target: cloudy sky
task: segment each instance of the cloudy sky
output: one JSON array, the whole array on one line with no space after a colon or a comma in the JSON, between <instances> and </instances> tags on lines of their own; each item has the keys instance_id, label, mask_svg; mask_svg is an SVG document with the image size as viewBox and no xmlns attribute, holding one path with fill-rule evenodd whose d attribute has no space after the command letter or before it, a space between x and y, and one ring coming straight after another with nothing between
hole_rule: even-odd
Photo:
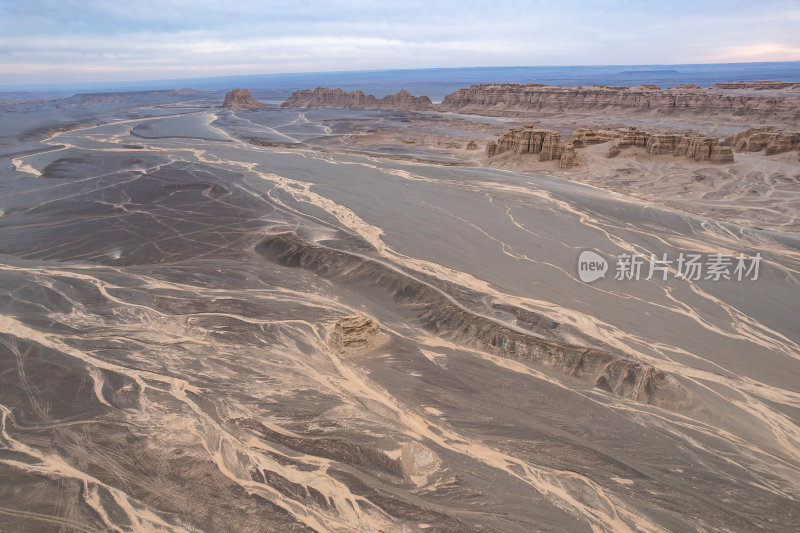
<instances>
[{"instance_id":1,"label":"cloudy sky","mask_svg":"<svg viewBox=\"0 0 800 533\"><path fill-rule=\"evenodd\" d=\"M0 84L145 80L242 74L463 66L653 64L800 60L800 3L796 0L726 1L676 0L665 2L614 0L593 1L537 0L383 1L291 0L273 1L133 0L0 0Z\"/></svg>"}]
</instances>

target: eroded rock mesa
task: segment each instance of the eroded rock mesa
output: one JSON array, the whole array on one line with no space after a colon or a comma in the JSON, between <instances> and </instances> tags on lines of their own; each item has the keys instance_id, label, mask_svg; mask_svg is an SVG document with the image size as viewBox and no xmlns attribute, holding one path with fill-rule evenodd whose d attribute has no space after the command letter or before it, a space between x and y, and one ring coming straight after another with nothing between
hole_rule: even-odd
<instances>
[{"instance_id":1,"label":"eroded rock mesa","mask_svg":"<svg viewBox=\"0 0 800 533\"><path fill-rule=\"evenodd\" d=\"M733 154L731 148L715 137L691 131L647 131L634 128L622 129L597 129L579 128L572 133L567 141L562 141L560 134L551 130L539 129L532 125L521 128L513 128L504 134L495 142L490 142L487 146L487 155L491 157L508 152L518 155L529 154L539 154L539 161L558 160L562 169L574 167L578 162L578 157L575 149L589 145L615 141L609 152L611 158L616 156L623 147L636 146L643 147L648 154L657 155L671 154L677 156L682 156L695 161L708 161L718 163L733 162Z\"/></svg>"},{"instance_id":2,"label":"eroded rock mesa","mask_svg":"<svg viewBox=\"0 0 800 533\"><path fill-rule=\"evenodd\" d=\"M699 113L774 118L783 121L800 118L800 96L796 92L762 95L731 93L718 88L704 88L686 85L672 87L664 90L652 85L629 87L595 86L575 88L530 84L501 83L497 84L475 85L460 89L446 96L438 108L443 111L497 115L503 115L519 111L554 112L612 109L661 114Z\"/></svg>"},{"instance_id":3,"label":"eroded rock mesa","mask_svg":"<svg viewBox=\"0 0 800 533\"><path fill-rule=\"evenodd\" d=\"M237 88L226 93L222 107L226 109L241 109L245 110L252 109L263 109L267 107L266 105L260 102L253 97L249 90L245 89Z\"/></svg>"},{"instance_id":4,"label":"eroded rock mesa","mask_svg":"<svg viewBox=\"0 0 800 533\"><path fill-rule=\"evenodd\" d=\"M430 110L434 107L430 99L426 96L414 96L406 90L402 90L395 94L391 94L379 99L372 95L366 94L359 90L347 92L340 88L333 89L318 87L313 90L303 90L295 91L286 101L282 103L280 107L305 107L373 109L410 110Z\"/></svg>"},{"instance_id":5,"label":"eroded rock mesa","mask_svg":"<svg viewBox=\"0 0 800 533\"><path fill-rule=\"evenodd\" d=\"M800 149L800 131L791 131L768 127L752 128L734 135L730 140L729 144L738 152L758 152L765 150L765 155L771 155L790 151L794 149Z\"/></svg>"},{"instance_id":6,"label":"eroded rock mesa","mask_svg":"<svg viewBox=\"0 0 800 533\"><path fill-rule=\"evenodd\" d=\"M513 128L504 134L495 142L487 143L486 153L490 156L500 155L509 152L516 155L531 154L538 154L539 161L546 161L557 160L562 168L569 168L577 164L577 156L575 148L571 142L565 142L561 140L561 135L555 131L537 128L533 125L520 128Z\"/></svg>"}]
</instances>

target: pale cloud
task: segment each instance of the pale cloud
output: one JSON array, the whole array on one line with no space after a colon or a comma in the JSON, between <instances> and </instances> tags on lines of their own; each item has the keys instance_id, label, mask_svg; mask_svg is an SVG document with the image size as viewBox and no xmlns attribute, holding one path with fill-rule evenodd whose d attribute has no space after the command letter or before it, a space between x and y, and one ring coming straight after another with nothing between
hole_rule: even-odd
<instances>
[{"instance_id":1,"label":"pale cloud","mask_svg":"<svg viewBox=\"0 0 800 533\"><path fill-rule=\"evenodd\" d=\"M800 60L800 46L788 46L777 43L759 43L755 44L727 47L719 50L713 55L708 56L707 61L729 62L736 61L795 61Z\"/></svg>"},{"instance_id":2,"label":"pale cloud","mask_svg":"<svg viewBox=\"0 0 800 533\"><path fill-rule=\"evenodd\" d=\"M264 73L369 69L512 65L575 65L684 63L718 61L800 60L800 12L793 1L768 0L757 3L737 0L650 2L621 0L551 1L539 0L487 2L411 0L395 3L360 0L307 0L302 2L239 0L235 2L172 0L139 0L135 2L68 0L0 0L0 84L48 82L80 82Z\"/></svg>"}]
</instances>

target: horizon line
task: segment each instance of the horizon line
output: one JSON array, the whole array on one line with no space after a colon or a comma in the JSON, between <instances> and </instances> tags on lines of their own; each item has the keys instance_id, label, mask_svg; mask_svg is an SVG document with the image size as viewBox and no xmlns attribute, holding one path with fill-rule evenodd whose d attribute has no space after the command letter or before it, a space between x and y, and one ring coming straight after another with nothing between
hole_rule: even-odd
<instances>
[{"instance_id":1,"label":"horizon line","mask_svg":"<svg viewBox=\"0 0 800 533\"><path fill-rule=\"evenodd\" d=\"M534 69L557 68L601 68L624 67L679 67L683 66L694 67L699 66L788 64L795 63L800 64L800 59L784 61L746 61L682 63L646 63L624 64L579 64L561 65L557 64L535 65L492 65L449 67L397 68L350 70L308 71L284 72L267 72L244 74L218 75L170 78L109 81L100 80L71 82L51 82L45 83L33 82L4 84L0 85L0 93L31 92L47 92L48 88L53 91L67 91L72 87L77 91L79 87L87 87L95 85L123 86L130 84L145 84L172 83L186 81L211 81L217 79L230 79L256 77L306 75L320 75L420 71L476 70L485 69L504 69L525 68ZM26 87L36 87L41 89L22 89Z\"/></svg>"}]
</instances>

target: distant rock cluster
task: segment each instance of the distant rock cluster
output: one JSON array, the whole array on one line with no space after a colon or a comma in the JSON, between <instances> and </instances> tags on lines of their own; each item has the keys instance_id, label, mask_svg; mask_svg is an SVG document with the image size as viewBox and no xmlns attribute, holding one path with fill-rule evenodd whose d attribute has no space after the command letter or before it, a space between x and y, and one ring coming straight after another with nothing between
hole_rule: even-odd
<instances>
[{"instance_id":1,"label":"distant rock cluster","mask_svg":"<svg viewBox=\"0 0 800 533\"><path fill-rule=\"evenodd\" d=\"M708 87L711 89L735 90L740 89L767 90L781 90L785 89L800 90L800 83L794 82L785 82L777 80L757 80L753 81L744 81L717 83Z\"/></svg>"},{"instance_id":2,"label":"distant rock cluster","mask_svg":"<svg viewBox=\"0 0 800 533\"><path fill-rule=\"evenodd\" d=\"M602 85L587 87L565 87L536 84L507 83L476 85L460 89L445 96L441 104L433 104L427 96L416 97L404 90L379 99L359 91L347 92L341 89L321 88L296 91L283 103L282 107L378 108L397 110L428 110L495 115L505 115L520 111L535 112L591 111L609 109L665 114L700 113L773 118L783 122L800 119L800 84L780 82L745 81L718 84L703 88L692 83L662 89L655 85L643 85L632 87L619 87ZM767 89L773 92L758 94L752 92Z\"/></svg>"},{"instance_id":3,"label":"distant rock cluster","mask_svg":"<svg viewBox=\"0 0 800 533\"><path fill-rule=\"evenodd\" d=\"M244 110L255 109L262 109L267 107L266 105L256 100L252 95L249 90L238 88L230 91L226 94L222 107L226 109L240 109Z\"/></svg>"},{"instance_id":4,"label":"distant rock cluster","mask_svg":"<svg viewBox=\"0 0 800 533\"><path fill-rule=\"evenodd\" d=\"M596 86L571 88L533 84L531 85L504 83L502 84L476 85L458 90L444 97L440 110L474 113L504 114L510 111L557 111L611 109L670 114L685 112L714 114L719 113L741 116L774 117L783 120L800 119L800 93L787 91L786 95L774 96L727 94L718 87L701 88L695 85L682 85L663 90L654 85L644 85L633 87ZM729 88L752 88L753 81L740 86L735 84ZM793 84L782 89L791 89L797 84Z\"/></svg>"},{"instance_id":5,"label":"distant rock cluster","mask_svg":"<svg viewBox=\"0 0 800 533\"><path fill-rule=\"evenodd\" d=\"M662 155L667 154L684 157L694 161L707 161L717 163L733 162L733 153L730 147L716 137L691 131L648 131L635 128L604 130L595 130L580 128L570 135L570 141L579 147L600 142L615 141L609 149L608 157L615 157L621 149L633 146L643 147L648 154L655 155Z\"/></svg>"},{"instance_id":6,"label":"distant rock cluster","mask_svg":"<svg viewBox=\"0 0 800 533\"><path fill-rule=\"evenodd\" d=\"M734 161L734 152L764 152L769 155L790 151L800 147L800 133L793 126L800 118L800 83L774 81L741 81L715 84L704 88L694 84L684 84L664 89L654 85L623 87L601 85L575 88L533 84L500 83L469 86L446 95L440 104L435 104L426 96L414 96L406 90L380 98L358 91L324 88L295 91L281 107L380 109L411 111L431 111L514 116L525 114L601 111L618 111L624 117L648 113L660 115L723 115L771 120L783 126L753 128L724 140L709 134L686 130L640 129L635 127L611 129L578 128L566 140L556 131L529 126L513 128L485 146L488 157L511 153L515 155L534 154L541 161L557 161L561 169L568 169L580 165L579 150L584 146L609 142L607 157L613 158L629 147L639 147L649 155L672 155L698 162L729 163ZM466 149L477 150L477 143L471 142Z\"/></svg>"},{"instance_id":7,"label":"distant rock cluster","mask_svg":"<svg viewBox=\"0 0 800 533\"><path fill-rule=\"evenodd\" d=\"M395 94L391 94L379 99L372 95L368 95L359 90L348 92L338 88L334 89L318 87L313 90L300 90L293 93L286 101L282 103L281 107L321 107L366 109L370 108L398 110L432 110L434 106L430 99L426 96L415 97L406 90L402 90Z\"/></svg>"}]
</instances>

